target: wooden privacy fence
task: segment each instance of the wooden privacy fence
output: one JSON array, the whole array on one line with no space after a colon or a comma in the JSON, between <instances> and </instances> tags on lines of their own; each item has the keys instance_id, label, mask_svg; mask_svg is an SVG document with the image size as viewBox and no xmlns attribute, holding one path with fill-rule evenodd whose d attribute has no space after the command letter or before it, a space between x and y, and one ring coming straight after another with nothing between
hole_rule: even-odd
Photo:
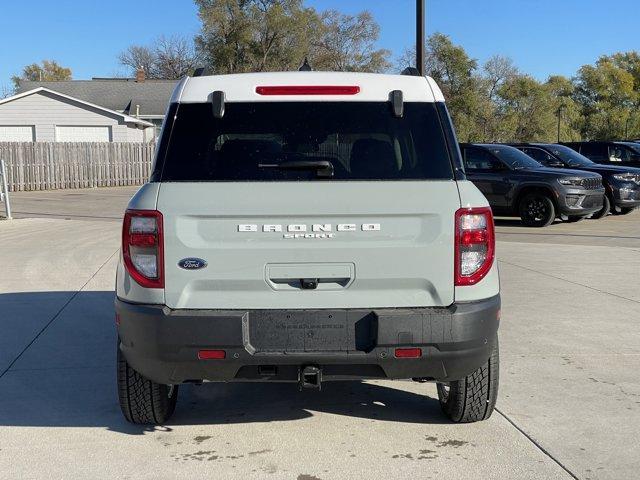
<instances>
[{"instance_id":1,"label":"wooden privacy fence","mask_svg":"<svg viewBox=\"0 0 640 480\"><path fill-rule=\"evenodd\" d=\"M155 144L131 143L65 143L43 142L32 143L0 142L0 157L6 164L9 191L25 191L59 189L71 189L116 186L140 185L147 181L150 175L155 148Z\"/></svg>"}]
</instances>

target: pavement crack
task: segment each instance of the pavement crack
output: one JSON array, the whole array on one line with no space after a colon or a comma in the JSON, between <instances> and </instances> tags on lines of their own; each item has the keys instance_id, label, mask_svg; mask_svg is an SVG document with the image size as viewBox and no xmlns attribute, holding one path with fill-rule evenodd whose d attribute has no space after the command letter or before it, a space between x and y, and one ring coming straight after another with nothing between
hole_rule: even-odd
<instances>
[{"instance_id":1,"label":"pavement crack","mask_svg":"<svg viewBox=\"0 0 640 480\"><path fill-rule=\"evenodd\" d=\"M119 251L118 249L113 253L107 259L82 286L82 287L75 292L55 314L40 330L35 336L9 364L0 374L0 380L4 377L24 354L42 335L76 298Z\"/></svg>"},{"instance_id":2,"label":"pavement crack","mask_svg":"<svg viewBox=\"0 0 640 480\"><path fill-rule=\"evenodd\" d=\"M640 301L620 295L602 290L577 282L561 277L520 265L503 260L499 260L499 263L505 264L519 268L535 273L569 283L574 285L583 287L593 291L635 303L640 305Z\"/></svg>"},{"instance_id":3,"label":"pavement crack","mask_svg":"<svg viewBox=\"0 0 640 480\"><path fill-rule=\"evenodd\" d=\"M494 409L498 413L519 432L527 439L540 451L555 463L561 468L569 475L575 480L580 480L578 476L574 473L567 467L558 459L547 450L530 435L526 432L511 419L507 415L497 408Z\"/></svg>"}]
</instances>

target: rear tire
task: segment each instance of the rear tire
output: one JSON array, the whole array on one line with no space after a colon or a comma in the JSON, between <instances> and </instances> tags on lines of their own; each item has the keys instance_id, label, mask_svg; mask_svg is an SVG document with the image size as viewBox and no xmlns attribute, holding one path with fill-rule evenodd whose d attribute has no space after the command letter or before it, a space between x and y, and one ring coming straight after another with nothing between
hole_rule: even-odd
<instances>
[{"instance_id":1,"label":"rear tire","mask_svg":"<svg viewBox=\"0 0 640 480\"><path fill-rule=\"evenodd\" d=\"M127 421L134 424L149 425L159 425L164 423L171 417L175 410L178 393L178 386L172 386L159 384L145 378L128 364L118 345L117 358L117 385L121 410Z\"/></svg>"},{"instance_id":2,"label":"rear tire","mask_svg":"<svg viewBox=\"0 0 640 480\"><path fill-rule=\"evenodd\" d=\"M483 366L461 380L437 384L438 395L441 407L444 413L455 423L470 423L488 419L493 412L497 400L499 380L499 344L496 336L491 356Z\"/></svg>"},{"instance_id":3,"label":"rear tire","mask_svg":"<svg viewBox=\"0 0 640 480\"><path fill-rule=\"evenodd\" d=\"M548 226L554 222L556 216L555 209L553 202L549 197L541 193L532 193L524 196L520 202L519 207L519 213L523 224L532 227L544 227Z\"/></svg>"},{"instance_id":4,"label":"rear tire","mask_svg":"<svg viewBox=\"0 0 640 480\"><path fill-rule=\"evenodd\" d=\"M600 219L605 217L610 213L611 209L611 203L607 195L604 196L603 208L599 211L593 214L591 218L594 219Z\"/></svg>"}]
</instances>

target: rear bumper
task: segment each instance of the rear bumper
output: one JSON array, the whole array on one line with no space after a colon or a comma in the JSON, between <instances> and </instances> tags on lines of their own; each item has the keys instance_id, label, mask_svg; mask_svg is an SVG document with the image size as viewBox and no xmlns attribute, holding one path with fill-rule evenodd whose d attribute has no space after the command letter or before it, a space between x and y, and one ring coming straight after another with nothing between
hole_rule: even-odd
<instances>
[{"instance_id":1,"label":"rear bumper","mask_svg":"<svg viewBox=\"0 0 640 480\"><path fill-rule=\"evenodd\" d=\"M174 310L160 306L133 305L116 299L116 310L119 320L120 349L132 367L151 380L165 384L205 381L297 381L301 367L311 365L321 367L323 380L425 378L443 381L460 379L480 367L489 357L499 325L500 296L481 301L455 304L447 308L386 309L372 310L316 310L260 311ZM397 347L419 347L423 351L420 358L394 358ZM227 356L222 360L198 360L199 350L224 350Z\"/></svg>"}]
</instances>

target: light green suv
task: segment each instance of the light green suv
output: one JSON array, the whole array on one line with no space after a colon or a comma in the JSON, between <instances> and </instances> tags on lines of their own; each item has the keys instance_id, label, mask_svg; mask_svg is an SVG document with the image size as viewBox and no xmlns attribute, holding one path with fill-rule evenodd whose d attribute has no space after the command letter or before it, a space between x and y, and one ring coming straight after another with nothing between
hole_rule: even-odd
<instances>
[{"instance_id":1,"label":"light green suv","mask_svg":"<svg viewBox=\"0 0 640 480\"><path fill-rule=\"evenodd\" d=\"M474 422L491 416L498 391L498 329L500 313L499 284L492 213L485 198L464 176L459 149L441 91L430 78L402 75L313 72L293 72L187 78L176 88L163 129L151 178L131 200L124 219L122 254L117 274L118 386L122 410L127 420L136 423L163 423L174 413L180 383L247 381L294 382L302 388L320 389L323 382L335 380L408 379L437 382L442 409L454 422Z\"/></svg>"}]
</instances>

